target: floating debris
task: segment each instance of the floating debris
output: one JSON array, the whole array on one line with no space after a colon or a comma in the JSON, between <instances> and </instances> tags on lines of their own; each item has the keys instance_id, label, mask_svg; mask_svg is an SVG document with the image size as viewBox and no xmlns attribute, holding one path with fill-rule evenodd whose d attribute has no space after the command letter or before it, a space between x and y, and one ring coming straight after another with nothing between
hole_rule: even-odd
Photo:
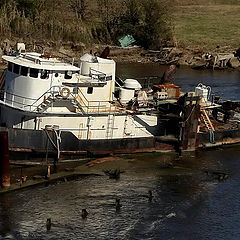
<instances>
[{"instance_id":1,"label":"floating debris","mask_svg":"<svg viewBox=\"0 0 240 240\"><path fill-rule=\"evenodd\" d=\"M52 226L51 219L52 218L48 218L46 222L46 227L47 231L50 231L51 229L51 224Z\"/></svg>"},{"instance_id":2,"label":"floating debris","mask_svg":"<svg viewBox=\"0 0 240 240\"><path fill-rule=\"evenodd\" d=\"M115 169L113 170L104 170L104 173L108 176L109 176L110 179L119 179L120 178L120 174L124 172L125 171L120 171L120 169Z\"/></svg>"},{"instance_id":3,"label":"floating debris","mask_svg":"<svg viewBox=\"0 0 240 240\"><path fill-rule=\"evenodd\" d=\"M143 195L143 197L147 198L149 201L150 202L151 202L153 198L152 192L153 191L149 190L147 195Z\"/></svg>"},{"instance_id":4,"label":"floating debris","mask_svg":"<svg viewBox=\"0 0 240 240\"><path fill-rule=\"evenodd\" d=\"M168 218L176 217L176 213L172 212L174 213L171 213L165 216Z\"/></svg>"},{"instance_id":5,"label":"floating debris","mask_svg":"<svg viewBox=\"0 0 240 240\"><path fill-rule=\"evenodd\" d=\"M81 212L82 219L86 219L89 213L88 213L86 209L82 209L82 214Z\"/></svg>"},{"instance_id":6,"label":"floating debris","mask_svg":"<svg viewBox=\"0 0 240 240\"><path fill-rule=\"evenodd\" d=\"M115 203L116 211L119 211L121 209L122 205L120 203L120 199L118 198L116 198Z\"/></svg>"}]
</instances>

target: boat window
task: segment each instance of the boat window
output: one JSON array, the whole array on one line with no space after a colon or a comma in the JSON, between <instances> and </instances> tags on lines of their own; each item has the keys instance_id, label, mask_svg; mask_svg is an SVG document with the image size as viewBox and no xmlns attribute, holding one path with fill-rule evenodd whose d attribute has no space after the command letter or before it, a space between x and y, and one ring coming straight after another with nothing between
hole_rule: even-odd
<instances>
[{"instance_id":1,"label":"boat window","mask_svg":"<svg viewBox=\"0 0 240 240\"><path fill-rule=\"evenodd\" d=\"M67 79L71 79L72 77L72 73L73 75L72 71L65 71L65 73L64 78Z\"/></svg>"},{"instance_id":2,"label":"boat window","mask_svg":"<svg viewBox=\"0 0 240 240\"><path fill-rule=\"evenodd\" d=\"M47 70L41 70L41 74L40 78L43 79L48 79L49 75L49 71Z\"/></svg>"},{"instance_id":3,"label":"boat window","mask_svg":"<svg viewBox=\"0 0 240 240\"><path fill-rule=\"evenodd\" d=\"M21 66L21 69L20 74L24 76L27 76L28 74L28 67Z\"/></svg>"},{"instance_id":4,"label":"boat window","mask_svg":"<svg viewBox=\"0 0 240 240\"><path fill-rule=\"evenodd\" d=\"M78 89L79 91L78 87L74 87L73 90L73 94L78 94Z\"/></svg>"},{"instance_id":5,"label":"boat window","mask_svg":"<svg viewBox=\"0 0 240 240\"><path fill-rule=\"evenodd\" d=\"M13 70L13 63L9 62L8 63L8 71L12 72Z\"/></svg>"},{"instance_id":6,"label":"boat window","mask_svg":"<svg viewBox=\"0 0 240 240\"><path fill-rule=\"evenodd\" d=\"M14 73L19 74L19 72L20 66L16 64L14 64L13 71Z\"/></svg>"},{"instance_id":7,"label":"boat window","mask_svg":"<svg viewBox=\"0 0 240 240\"><path fill-rule=\"evenodd\" d=\"M39 70L38 69L30 68L30 77L37 78L38 78L38 74Z\"/></svg>"},{"instance_id":8,"label":"boat window","mask_svg":"<svg viewBox=\"0 0 240 240\"><path fill-rule=\"evenodd\" d=\"M88 87L87 92L87 94L92 94L93 92L93 87Z\"/></svg>"}]
</instances>

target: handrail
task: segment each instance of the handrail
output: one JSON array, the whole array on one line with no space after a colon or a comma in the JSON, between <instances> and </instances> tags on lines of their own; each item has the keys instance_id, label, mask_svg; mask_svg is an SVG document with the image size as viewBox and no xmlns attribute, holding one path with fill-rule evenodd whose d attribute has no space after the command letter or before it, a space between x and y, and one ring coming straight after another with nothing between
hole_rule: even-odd
<instances>
[{"instance_id":1,"label":"handrail","mask_svg":"<svg viewBox=\"0 0 240 240\"><path fill-rule=\"evenodd\" d=\"M15 94L8 92L7 92L4 90L0 90L1 93L4 93L17 97L29 100L36 100L36 98L33 98L25 97Z\"/></svg>"},{"instance_id":2,"label":"handrail","mask_svg":"<svg viewBox=\"0 0 240 240\"><path fill-rule=\"evenodd\" d=\"M89 114L90 112L94 114L97 113L109 112L114 114L118 108L116 103L119 101L99 101L95 100L90 102L79 88L75 94L72 90L67 100L62 98L60 94L60 90L64 85L62 86L53 86L51 87L39 97L35 99L24 97L10 93L9 93L12 98L4 98L4 102L7 102L13 106L16 104L16 106L26 110L27 109L34 112L44 111L56 100L65 100L72 101L72 104L76 104L76 108L78 108L84 114ZM159 105L155 99L144 100L144 106L140 107L136 106L137 108L136 110L140 112L143 107L148 107L153 108ZM46 102L45 101L39 101L44 98L45 95L47 100L48 99L50 100ZM33 100L33 102L29 104L29 103L25 104L26 100ZM45 103L43 107L43 102ZM166 99L169 100L171 99Z\"/></svg>"},{"instance_id":3,"label":"handrail","mask_svg":"<svg viewBox=\"0 0 240 240\"><path fill-rule=\"evenodd\" d=\"M106 75L107 77L106 73L102 72L98 70L96 70L92 68L90 68L90 72L89 76L91 76L91 78L96 79L96 77L98 81L101 81L100 77L102 76L102 80L103 78L105 82L106 80Z\"/></svg>"},{"instance_id":4,"label":"handrail","mask_svg":"<svg viewBox=\"0 0 240 240\"><path fill-rule=\"evenodd\" d=\"M40 99L46 95L48 94L46 93L52 93L50 94L54 93L54 91L50 91L51 89L56 88L60 88L60 86L53 86L51 87L37 99L36 100L36 101L31 104L33 105L39 101ZM60 91L55 92L57 93Z\"/></svg>"},{"instance_id":5,"label":"handrail","mask_svg":"<svg viewBox=\"0 0 240 240\"><path fill-rule=\"evenodd\" d=\"M85 96L80 89L79 87L78 89L78 94L80 91L81 95L82 97L83 95L83 97L89 105L89 101ZM80 98L79 94L78 95Z\"/></svg>"},{"instance_id":6,"label":"handrail","mask_svg":"<svg viewBox=\"0 0 240 240\"><path fill-rule=\"evenodd\" d=\"M54 57L54 58L64 60L62 61L61 62L57 60L58 61L54 60L45 60L44 58L40 59L39 56L34 55L30 53L21 53L17 56L20 57L21 57L29 60L35 63L37 63L41 65L48 64L54 66L62 66L68 64L73 66L72 61L70 61L63 57L55 56ZM44 54L43 55L44 57Z\"/></svg>"}]
</instances>

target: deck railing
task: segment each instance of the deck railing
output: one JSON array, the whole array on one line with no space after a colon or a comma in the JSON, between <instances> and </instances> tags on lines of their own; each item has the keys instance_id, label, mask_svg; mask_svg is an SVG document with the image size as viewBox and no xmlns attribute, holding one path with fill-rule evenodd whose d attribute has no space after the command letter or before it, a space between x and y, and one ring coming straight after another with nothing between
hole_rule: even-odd
<instances>
[{"instance_id":1,"label":"deck railing","mask_svg":"<svg viewBox=\"0 0 240 240\"><path fill-rule=\"evenodd\" d=\"M12 106L26 111L37 112L45 112L49 108L54 107L54 101L59 101L63 102L62 107L67 106L67 102L73 105L75 110L68 113L80 113L88 115L105 114L113 114L122 112L129 111L136 112L147 111L146 108L153 109L162 102L177 99L159 99L157 100L153 99L143 100L139 102L133 101L126 106L126 104L122 105L118 100L112 101L89 101L80 89L76 92L74 91L70 92L68 98L61 96L61 89L65 86L53 86L50 88L38 98L33 99L33 98L24 97L14 94L3 91L4 95L3 102L8 104Z\"/></svg>"},{"instance_id":2,"label":"deck railing","mask_svg":"<svg viewBox=\"0 0 240 240\"><path fill-rule=\"evenodd\" d=\"M3 102L9 104L10 106L19 108L23 110L35 112L39 112L39 108L50 96L52 103L55 101L60 101L64 102L69 101L78 105L79 110L84 114L102 114L111 112L116 111L116 102L104 101L88 101L84 94L80 91L77 93L70 92L69 98L63 98L60 94L61 86L53 86L47 91L38 98L33 98L23 97L19 95L6 92L2 90L0 93L4 95Z\"/></svg>"}]
</instances>

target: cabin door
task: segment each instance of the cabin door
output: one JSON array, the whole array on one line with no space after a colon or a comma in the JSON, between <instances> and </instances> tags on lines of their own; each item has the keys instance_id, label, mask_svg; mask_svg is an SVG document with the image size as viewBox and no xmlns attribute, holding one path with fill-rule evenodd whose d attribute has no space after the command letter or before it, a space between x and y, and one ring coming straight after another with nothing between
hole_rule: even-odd
<instances>
[{"instance_id":1,"label":"cabin door","mask_svg":"<svg viewBox=\"0 0 240 240\"><path fill-rule=\"evenodd\" d=\"M52 76L51 87L56 86L61 86L61 74L58 72L53 71Z\"/></svg>"}]
</instances>

